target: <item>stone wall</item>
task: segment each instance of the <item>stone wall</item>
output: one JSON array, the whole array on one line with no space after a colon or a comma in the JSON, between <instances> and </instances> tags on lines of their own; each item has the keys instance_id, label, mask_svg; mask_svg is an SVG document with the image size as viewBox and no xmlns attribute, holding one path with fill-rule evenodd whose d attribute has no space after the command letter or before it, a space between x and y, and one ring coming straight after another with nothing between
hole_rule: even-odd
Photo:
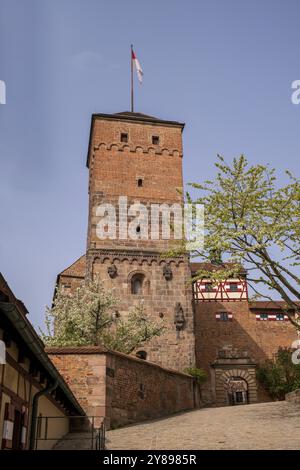
<instances>
[{"instance_id":1,"label":"stone wall","mask_svg":"<svg viewBox=\"0 0 300 470\"><path fill-rule=\"evenodd\" d=\"M106 355L105 350L97 347L79 348L47 348L47 352L50 358L62 375L88 416L107 416L106 403Z\"/></svg>"},{"instance_id":2,"label":"stone wall","mask_svg":"<svg viewBox=\"0 0 300 470\"><path fill-rule=\"evenodd\" d=\"M92 270L95 278L99 277L107 289L114 289L120 301L116 307L121 317L126 317L129 311L136 307L143 306L143 310L147 316L156 322L164 321L165 330L162 335L151 339L146 345L140 348L147 353L147 360L165 367L182 371L188 367L195 365L194 323L192 305L192 297L191 286L187 281L190 275L189 265L186 260L170 261L168 265L172 271L172 279L166 280L163 275L163 268L166 263L158 256L152 256L145 254L134 255L117 253L107 253L95 257ZM139 273L144 279L141 295L134 295L131 291L131 278ZM178 332L175 322L175 308L178 301L183 308L184 322L182 330ZM108 268L113 262L117 269L118 275L111 279L108 274Z\"/></svg>"},{"instance_id":3,"label":"stone wall","mask_svg":"<svg viewBox=\"0 0 300 470\"><path fill-rule=\"evenodd\" d=\"M100 253L95 252L92 256L91 269L93 277L101 279L105 288L114 290L119 301L116 307L118 314L124 317L128 316L128 311L142 304L144 312L154 321L164 321L165 330L163 335L152 339L141 349L147 353L147 359L162 366L182 371L186 368L195 365L194 317L192 303L192 288L188 281L191 275L189 263L185 258L165 260L156 254L142 253L124 253L111 250ZM60 274L58 279L59 285L63 285L66 290L72 292L84 281L86 261L84 256ZM144 276L142 291L140 295L133 295L131 291L131 278L138 273ZM184 322L182 330L178 331L175 324L175 306L178 301L183 308ZM165 280L163 270L166 263L172 272L171 279ZM111 278L108 273L108 269L112 264L117 267L117 275Z\"/></svg>"},{"instance_id":4,"label":"stone wall","mask_svg":"<svg viewBox=\"0 0 300 470\"><path fill-rule=\"evenodd\" d=\"M285 398L288 402L300 404L300 389L298 389L294 391L287 394L286 394Z\"/></svg>"},{"instance_id":5,"label":"stone wall","mask_svg":"<svg viewBox=\"0 0 300 470\"><path fill-rule=\"evenodd\" d=\"M250 305L247 301L231 302L200 302L195 305L195 330L196 352L196 364L207 371L211 380L204 384L204 395L208 401L215 401L218 386L216 372L222 357L227 364L221 367L231 369L233 374L239 362L243 362L243 369L255 375L253 370L257 365L273 357L279 347L290 347L296 336L295 330L289 321L256 321L256 311L250 310ZM257 382L257 401L264 401L271 399ZM221 312L227 312L232 314L232 321L217 321L216 315ZM253 401L256 394L252 393ZM220 389L218 392L220 397Z\"/></svg>"},{"instance_id":6,"label":"stone wall","mask_svg":"<svg viewBox=\"0 0 300 470\"><path fill-rule=\"evenodd\" d=\"M200 402L198 386L192 376L163 368L158 365L130 356L96 347L82 347L80 348L49 348L47 351L51 359L62 375L87 414L91 416L106 416L107 427L115 427L145 420L157 418L175 413L180 411L192 409L199 406Z\"/></svg>"},{"instance_id":7,"label":"stone wall","mask_svg":"<svg viewBox=\"0 0 300 470\"><path fill-rule=\"evenodd\" d=\"M157 418L177 412L194 408L199 405L198 387L195 382L190 376L162 368L145 361L133 359L129 356L114 354L107 354L107 366L109 370L113 370L115 374L109 374L107 378L107 396L110 401L110 415L112 425L126 424L143 420Z\"/></svg>"}]
</instances>

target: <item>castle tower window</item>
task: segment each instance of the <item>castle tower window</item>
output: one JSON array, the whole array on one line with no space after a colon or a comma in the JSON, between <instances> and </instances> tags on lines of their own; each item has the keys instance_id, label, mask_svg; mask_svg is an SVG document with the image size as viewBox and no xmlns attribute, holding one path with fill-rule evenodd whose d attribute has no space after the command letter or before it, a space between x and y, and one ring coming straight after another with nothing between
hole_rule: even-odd
<instances>
[{"instance_id":1,"label":"castle tower window","mask_svg":"<svg viewBox=\"0 0 300 470\"><path fill-rule=\"evenodd\" d=\"M220 321L228 321L229 319L228 313L226 312L220 312Z\"/></svg>"},{"instance_id":2,"label":"castle tower window","mask_svg":"<svg viewBox=\"0 0 300 470\"><path fill-rule=\"evenodd\" d=\"M138 187L142 187L143 185L143 179L141 178L140 177L137 181L137 183Z\"/></svg>"},{"instance_id":3,"label":"castle tower window","mask_svg":"<svg viewBox=\"0 0 300 470\"><path fill-rule=\"evenodd\" d=\"M131 282L131 293L134 295L138 295L142 294L143 289L144 275L142 274L136 274L132 277Z\"/></svg>"},{"instance_id":4,"label":"castle tower window","mask_svg":"<svg viewBox=\"0 0 300 470\"><path fill-rule=\"evenodd\" d=\"M126 133L121 133L121 142L127 143L128 141L128 134Z\"/></svg>"},{"instance_id":5,"label":"castle tower window","mask_svg":"<svg viewBox=\"0 0 300 470\"><path fill-rule=\"evenodd\" d=\"M159 145L159 136L152 136L152 144L155 145Z\"/></svg>"},{"instance_id":6,"label":"castle tower window","mask_svg":"<svg viewBox=\"0 0 300 470\"><path fill-rule=\"evenodd\" d=\"M139 351L136 353L136 357L140 358L141 359L145 360L147 359L147 355L146 351Z\"/></svg>"}]
</instances>

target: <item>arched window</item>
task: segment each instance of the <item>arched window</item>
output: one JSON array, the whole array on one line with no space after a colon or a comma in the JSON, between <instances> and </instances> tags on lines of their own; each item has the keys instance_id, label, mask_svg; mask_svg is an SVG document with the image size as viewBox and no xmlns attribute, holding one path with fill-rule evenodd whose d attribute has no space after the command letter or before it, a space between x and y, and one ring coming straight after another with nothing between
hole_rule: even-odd
<instances>
[{"instance_id":1,"label":"arched window","mask_svg":"<svg viewBox=\"0 0 300 470\"><path fill-rule=\"evenodd\" d=\"M135 295L139 295L142 294L143 289L144 275L139 273L133 276L131 280L131 293Z\"/></svg>"},{"instance_id":2,"label":"arched window","mask_svg":"<svg viewBox=\"0 0 300 470\"><path fill-rule=\"evenodd\" d=\"M139 350L136 354L136 358L137 357L141 359L146 360L147 358L147 352L142 350L140 352Z\"/></svg>"}]
</instances>

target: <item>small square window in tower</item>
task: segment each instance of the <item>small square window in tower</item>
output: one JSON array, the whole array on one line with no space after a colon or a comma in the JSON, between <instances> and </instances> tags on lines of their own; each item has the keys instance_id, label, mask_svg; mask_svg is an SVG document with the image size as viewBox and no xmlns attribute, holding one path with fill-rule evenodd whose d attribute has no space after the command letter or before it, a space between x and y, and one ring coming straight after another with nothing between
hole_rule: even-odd
<instances>
[{"instance_id":1,"label":"small square window in tower","mask_svg":"<svg viewBox=\"0 0 300 470\"><path fill-rule=\"evenodd\" d=\"M121 133L121 139L120 137L121 142L127 143L128 141L128 133Z\"/></svg>"},{"instance_id":2,"label":"small square window in tower","mask_svg":"<svg viewBox=\"0 0 300 470\"><path fill-rule=\"evenodd\" d=\"M142 187L143 185L143 179L142 178L138 178L137 181L137 185L138 187Z\"/></svg>"},{"instance_id":3,"label":"small square window in tower","mask_svg":"<svg viewBox=\"0 0 300 470\"><path fill-rule=\"evenodd\" d=\"M152 136L152 144L155 145L159 145L159 136Z\"/></svg>"},{"instance_id":4,"label":"small square window in tower","mask_svg":"<svg viewBox=\"0 0 300 470\"><path fill-rule=\"evenodd\" d=\"M220 321L228 321L229 319L228 313L226 312L220 312Z\"/></svg>"}]
</instances>

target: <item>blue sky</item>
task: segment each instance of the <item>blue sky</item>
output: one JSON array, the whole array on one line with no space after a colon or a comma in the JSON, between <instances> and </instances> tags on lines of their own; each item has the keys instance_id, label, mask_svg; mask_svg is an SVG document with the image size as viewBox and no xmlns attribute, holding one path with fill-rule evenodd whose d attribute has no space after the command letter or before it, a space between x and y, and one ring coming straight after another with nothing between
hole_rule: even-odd
<instances>
[{"instance_id":1,"label":"blue sky","mask_svg":"<svg viewBox=\"0 0 300 470\"><path fill-rule=\"evenodd\" d=\"M87 171L85 164L91 114L95 112L111 113L128 110L130 105L130 43L134 44L136 53L144 69L144 84L136 87L136 111L164 118L187 122L184 134L184 181L198 181L213 175L216 153L222 154L227 160L244 152L252 163L271 163L283 179L286 167L299 176L300 139L299 134L300 107L291 103L291 82L300 78L299 52L300 36L300 2L296 0L185 0L144 1L140 0L0 0L0 79L7 83L7 103L0 106L0 200L1 220L0 243L0 269L17 295L28 307L34 325L43 323L45 304L50 304L56 275L85 251L87 223Z\"/></svg>"}]
</instances>

